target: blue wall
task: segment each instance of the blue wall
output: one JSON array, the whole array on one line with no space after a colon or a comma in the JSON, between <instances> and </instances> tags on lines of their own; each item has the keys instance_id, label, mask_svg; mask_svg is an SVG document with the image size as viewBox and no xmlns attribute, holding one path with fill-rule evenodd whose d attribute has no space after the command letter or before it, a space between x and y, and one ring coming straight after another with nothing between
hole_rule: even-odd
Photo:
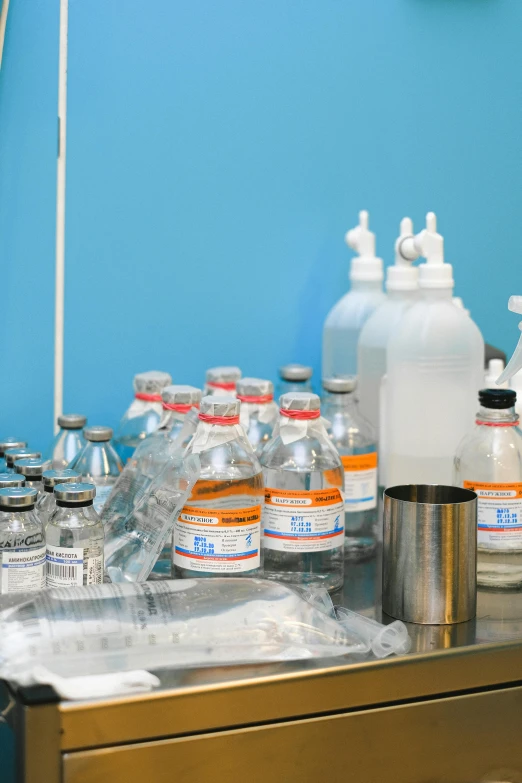
<instances>
[{"instance_id":1,"label":"blue wall","mask_svg":"<svg viewBox=\"0 0 522 783\"><path fill-rule=\"evenodd\" d=\"M280 362L309 361L319 373L321 327L327 311L346 289L350 252L343 243L344 231L355 224L359 208L369 208L379 254L390 263L400 218L409 213L420 230L427 209L435 209L446 241L446 258L454 264L456 287L488 340L510 351L517 339L517 318L506 311L508 295L521 292L522 118L522 2L516 0L269 0L264 2L141 0L70 0L67 222L65 409L86 411L92 423L116 423L131 397L132 374L145 369L168 369L175 381L201 384L206 366L237 362L245 373L273 377ZM0 391L10 414L8 429L24 432L40 446L51 429L57 11L57 1L12 0L4 71L0 77L0 145L4 161L0 185L0 256L4 262L6 314L25 311L24 322L11 329L4 353L20 388L25 366L31 365L33 385L13 398L11 380ZM10 202L11 191L24 194Z\"/></svg>"}]
</instances>

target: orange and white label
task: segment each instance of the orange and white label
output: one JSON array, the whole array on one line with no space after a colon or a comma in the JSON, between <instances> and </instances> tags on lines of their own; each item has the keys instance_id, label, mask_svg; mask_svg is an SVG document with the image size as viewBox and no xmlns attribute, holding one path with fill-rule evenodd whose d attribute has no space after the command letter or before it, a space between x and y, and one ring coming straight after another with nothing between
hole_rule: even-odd
<instances>
[{"instance_id":1,"label":"orange and white label","mask_svg":"<svg viewBox=\"0 0 522 783\"><path fill-rule=\"evenodd\" d=\"M185 505L175 523L174 534L174 564L178 567L202 572L225 573L248 572L260 567L260 547L261 505L235 509L207 508Z\"/></svg>"},{"instance_id":2,"label":"orange and white label","mask_svg":"<svg viewBox=\"0 0 522 783\"><path fill-rule=\"evenodd\" d=\"M377 504L377 451L364 454L348 455L341 455L341 460L344 468L345 484L344 482L345 508L347 513L368 510L376 508Z\"/></svg>"},{"instance_id":3,"label":"orange and white label","mask_svg":"<svg viewBox=\"0 0 522 783\"><path fill-rule=\"evenodd\" d=\"M285 490L273 488L265 488L264 528L264 548L286 552L313 552L330 550L344 545L344 505L341 491L337 488L310 491L304 490Z\"/></svg>"},{"instance_id":4,"label":"orange and white label","mask_svg":"<svg viewBox=\"0 0 522 783\"><path fill-rule=\"evenodd\" d=\"M522 482L506 483L497 483L464 481L463 486L476 492L478 497L477 506L478 544L486 548L497 549L522 549Z\"/></svg>"}]
</instances>

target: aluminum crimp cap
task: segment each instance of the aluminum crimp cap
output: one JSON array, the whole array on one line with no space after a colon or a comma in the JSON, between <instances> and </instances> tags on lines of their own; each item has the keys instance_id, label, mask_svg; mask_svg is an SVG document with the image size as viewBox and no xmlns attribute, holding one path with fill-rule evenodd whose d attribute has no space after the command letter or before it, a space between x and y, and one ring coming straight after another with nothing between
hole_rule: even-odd
<instances>
[{"instance_id":1,"label":"aluminum crimp cap","mask_svg":"<svg viewBox=\"0 0 522 783\"><path fill-rule=\"evenodd\" d=\"M223 383L236 383L241 377L241 371L239 367L235 366L221 366L207 369L206 374L206 382Z\"/></svg>"},{"instance_id":2,"label":"aluminum crimp cap","mask_svg":"<svg viewBox=\"0 0 522 783\"><path fill-rule=\"evenodd\" d=\"M273 395L273 384L271 381L257 378L243 378L237 382L237 392L239 396L262 396Z\"/></svg>"},{"instance_id":3,"label":"aluminum crimp cap","mask_svg":"<svg viewBox=\"0 0 522 783\"><path fill-rule=\"evenodd\" d=\"M139 393L156 394L160 394L163 389L172 383L172 378L169 373L161 371L147 371L149 372L140 373L135 376L133 382L134 390Z\"/></svg>"},{"instance_id":4,"label":"aluminum crimp cap","mask_svg":"<svg viewBox=\"0 0 522 783\"><path fill-rule=\"evenodd\" d=\"M0 441L0 456L4 456L6 449L18 449L27 447L27 442L13 437L9 437Z\"/></svg>"},{"instance_id":5,"label":"aluminum crimp cap","mask_svg":"<svg viewBox=\"0 0 522 783\"><path fill-rule=\"evenodd\" d=\"M312 411L320 409L320 400L319 396L313 393L301 392L288 392L280 396L279 407L285 410Z\"/></svg>"},{"instance_id":6,"label":"aluminum crimp cap","mask_svg":"<svg viewBox=\"0 0 522 783\"><path fill-rule=\"evenodd\" d=\"M169 404L195 405L200 403L202 395L201 389L188 385L169 385L162 390L161 394L163 402Z\"/></svg>"},{"instance_id":7,"label":"aluminum crimp cap","mask_svg":"<svg viewBox=\"0 0 522 783\"><path fill-rule=\"evenodd\" d=\"M87 416L80 414L63 414L58 417L57 422L59 427L63 429L70 429L75 430L84 428L87 422Z\"/></svg>"},{"instance_id":8,"label":"aluminum crimp cap","mask_svg":"<svg viewBox=\"0 0 522 783\"><path fill-rule=\"evenodd\" d=\"M357 377L352 375L347 375L345 376L336 376L323 379L322 384L324 389L332 393L349 393L354 391L357 386Z\"/></svg>"},{"instance_id":9,"label":"aluminum crimp cap","mask_svg":"<svg viewBox=\"0 0 522 783\"><path fill-rule=\"evenodd\" d=\"M201 402L200 412L211 416L228 417L234 417L239 415L240 409L240 402L236 398L227 396L204 396Z\"/></svg>"},{"instance_id":10,"label":"aluminum crimp cap","mask_svg":"<svg viewBox=\"0 0 522 783\"><path fill-rule=\"evenodd\" d=\"M105 426L93 426L84 428L83 433L86 440L93 442L103 442L110 441L113 436L113 429L109 427Z\"/></svg>"},{"instance_id":11,"label":"aluminum crimp cap","mask_svg":"<svg viewBox=\"0 0 522 783\"><path fill-rule=\"evenodd\" d=\"M25 477L19 474L7 473L0 473L0 488L9 487L24 486L25 482Z\"/></svg>"},{"instance_id":12,"label":"aluminum crimp cap","mask_svg":"<svg viewBox=\"0 0 522 783\"><path fill-rule=\"evenodd\" d=\"M313 372L312 368L304 365L294 363L292 364L285 365L279 368L279 374L281 378L286 381L304 381L309 380L312 376Z\"/></svg>"},{"instance_id":13,"label":"aluminum crimp cap","mask_svg":"<svg viewBox=\"0 0 522 783\"><path fill-rule=\"evenodd\" d=\"M41 452L35 451L31 449L27 448L14 448L12 449L7 449L5 453L5 457L6 461L8 467L14 467L15 461L19 459L38 459L42 457Z\"/></svg>"},{"instance_id":14,"label":"aluminum crimp cap","mask_svg":"<svg viewBox=\"0 0 522 783\"><path fill-rule=\"evenodd\" d=\"M19 487L8 487L0 489L0 509L14 511L18 509L22 510L34 506L38 493L36 489L28 487L21 486Z\"/></svg>"},{"instance_id":15,"label":"aluminum crimp cap","mask_svg":"<svg viewBox=\"0 0 522 783\"><path fill-rule=\"evenodd\" d=\"M71 503L83 503L94 500L96 493L96 488L93 483L72 483L56 484L54 490L54 494L56 501L61 501Z\"/></svg>"},{"instance_id":16,"label":"aluminum crimp cap","mask_svg":"<svg viewBox=\"0 0 522 783\"><path fill-rule=\"evenodd\" d=\"M45 488L54 488L55 485L62 483L67 483L76 482L80 476L76 471L68 469L64 469L62 470L45 470L42 476L43 482Z\"/></svg>"},{"instance_id":17,"label":"aluminum crimp cap","mask_svg":"<svg viewBox=\"0 0 522 783\"><path fill-rule=\"evenodd\" d=\"M41 477L44 469L45 461L35 458L23 458L15 461L14 467L16 472L24 476L28 479L37 477Z\"/></svg>"}]
</instances>

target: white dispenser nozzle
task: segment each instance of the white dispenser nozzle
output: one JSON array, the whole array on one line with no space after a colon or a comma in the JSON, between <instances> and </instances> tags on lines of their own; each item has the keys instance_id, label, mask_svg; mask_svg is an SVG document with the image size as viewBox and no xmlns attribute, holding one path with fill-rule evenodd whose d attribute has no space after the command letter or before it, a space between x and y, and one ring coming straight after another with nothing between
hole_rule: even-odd
<instances>
[{"instance_id":1,"label":"white dispenser nozzle","mask_svg":"<svg viewBox=\"0 0 522 783\"><path fill-rule=\"evenodd\" d=\"M411 639L403 622L396 620L387 626L343 607L335 607L337 620L357 633L367 644L377 658L383 658L393 654L406 654L411 649Z\"/></svg>"},{"instance_id":2,"label":"white dispenser nozzle","mask_svg":"<svg viewBox=\"0 0 522 783\"><path fill-rule=\"evenodd\" d=\"M508 380L518 372L522 367L522 334L513 354L505 369L497 380L497 386ZM522 296L511 296L508 302L508 309L513 312L520 314L522 314ZM522 332L522 320L519 324L519 328Z\"/></svg>"},{"instance_id":3,"label":"white dispenser nozzle","mask_svg":"<svg viewBox=\"0 0 522 783\"><path fill-rule=\"evenodd\" d=\"M436 216L432 211L426 215L426 228L413 237L405 238L401 244L401 255L406 259L414 258L420 255L426 259L426 263L419 264L419 288L452 288L454 284L451 264L444 263L444 241L442 236L437 233Z\"/></svg>"},{"instance_id":4,"label":"white dispenser nozzle","mask_svg":"<svg viewBox=\"0 0 522 783\"><path fill-rule=\"evenodd\" d=\"M498 358L489 359L487 371L485 375L485 388L494 388L500 386L504 388L508 388L508 382L498 383L500 377L504 369L504 360Z\"/></svg>"},{"instance_id":5,"label":"white dispenser nozzle","mask_svg":"<svg viewBox=\"0 0 522 783\"><path fill-rule=\"evenodd\" d=\"M369 214L365 209L359 212L359 225L345 234L345 240L348 246L359 254L358 257L353 258L351 264L350 279L354 281L381 281L383 278L383 260L375 256L375 234L369 230Z\"/></svg>"},{"instance_id":6,"label":"white dispenser nozzle","mask_svg":"<svg viewBox=\"0 0 522 783\"><path fill-rule=\"evenodd\" d=\"M415 290L418 288L418 272L417 268L413 267L412 262L419 257L419 253L414 246L413 223L409 217L404 217L400 224L400 234L395 243L395 263L387 268L386 288L390 291L396 290L400 291Z\"/></svg>"}]
</instances>

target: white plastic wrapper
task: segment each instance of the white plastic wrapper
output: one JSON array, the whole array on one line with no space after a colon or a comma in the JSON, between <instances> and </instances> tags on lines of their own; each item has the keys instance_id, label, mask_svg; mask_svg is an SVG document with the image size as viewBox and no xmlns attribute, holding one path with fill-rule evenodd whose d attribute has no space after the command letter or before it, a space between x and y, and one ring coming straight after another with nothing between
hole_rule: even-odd
<instances>
[{"instance_id":1,"label":"white plastic wrapper","mask_svg":"<svg viewBox=\"0 0 522 783\"><path fill-rule=\"evenodd\" d=\"M301 439L306 436L322 438L329 438L326 429L328 425L327 420L321 417L305 420L291 418L280 414L279 419L274 428L273 438L280 436L284 445L288 445ZM318 395L305 392L289 392L280 397L280 407L285 410L308 411L319 410L320 402Z\"/></svg>"},{"instance_id":2,"label":"white plastic wrapper","mask_svg":"<svg viewBox=\"0 0 522 783\"><path fill-rule=\"evenodd\" d=\"M247 440L245 432L239 422L225 426L206 422L200 419L196 432L192 441L191 448L192 453L196 454L237 439L242 440ZM201 414L221 418L239 418L240 404L236 399L230 396L219 396L205 396L201 402Z\"/></svg>"},{"instance_id":3,"label":"white plastic wrapper","mask_svg":"<svg viewBox=\"0 0 522 783\"><path fill-rule=\"evenodd\" d=\"M367 653L370 646L345 624L341 624L323 611L321 599L315 607L297 590L273 581L244 578L214 578L210 579L175 580L123 585L107 584L78 588L52 589L21 598L18 604L0 612L0 678L26 685L42 680L42 669L65 678L144 669L214 666L307 659Z\"/></svg>"},{"instance_id":4,"label":"white plastic wrapper","mask_svg":"<svg viewBox=\"0 0 522 783\"><path fill-rule=\"evenodd\" d=\"M169 458L160 472L151 482L143 497L126 517L114 517L105 527L105 568L111 582L141 582L147 579L167 540L172 534L176 518L187 500L200 473L200 458L194 455L184 458L179 451Z\"/></svg>"}]
</instances>

